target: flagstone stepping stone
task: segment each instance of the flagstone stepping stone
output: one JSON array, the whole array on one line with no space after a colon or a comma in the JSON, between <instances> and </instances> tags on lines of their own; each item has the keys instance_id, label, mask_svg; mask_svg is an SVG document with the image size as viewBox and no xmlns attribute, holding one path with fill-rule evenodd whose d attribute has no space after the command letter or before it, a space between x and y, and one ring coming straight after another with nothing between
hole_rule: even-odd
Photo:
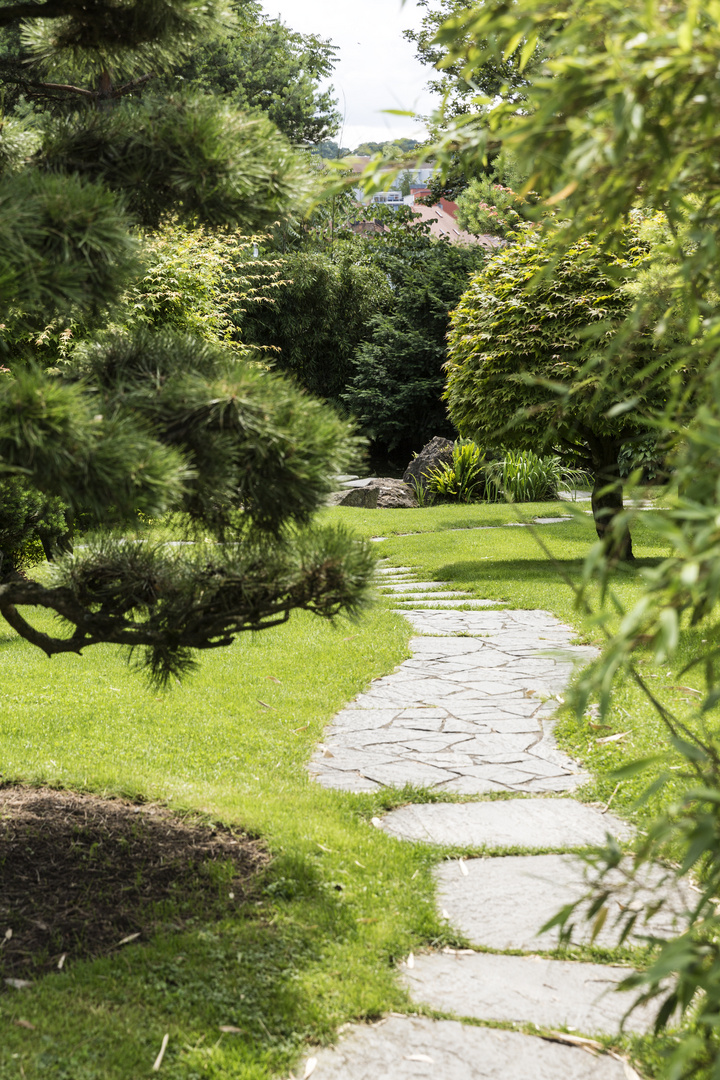
<instances>
[{"instance_id":1,"label":"flagstone stepping stone","mask_svg":"<svg viewBox=\"0 0 720 1080\"><path fill-rule=\"evenodd\" d=\"M615 987L632 973L631 969L607 965L551 960L535 956L508 956L464 951L428 955L415 955L412 968L401 965L401 976L414 1001L463 1017L497 1021L533 1023L544 1028L568 1027L585 1035L615 1034L620 1031L623 1019L638 992L616 992ZM647 1005L631 1012L624 1024L625 1030L643 1033L651 1029L658 1008Z\"/></svg>"},{"instance_id":2,"label":"flagstone stepping stone","mask_svg":"<svg viewBox=\"0 0 720 1080\"><path fill-rule=\"evenodd\" d=\"M380 586L385 591L401 593L407 591L408 585L412 585L412 590L416 592L425 591L437 591L440 586L445 583L437 581L413 581L406 583L387 582L383 581Z\"/></svg>"},{"instance_id":3,"label":"flagstone stepping stone","mask_svg":"<svg viewBox=\"0 0 720 1080\"><path fill-rule=\"evenodd\" d=\"M463 600L459 599L437 600L430 602L427 597L419 597L414 603L416 608L423 610L430 608L438 610L442 610L441 603L445 609L452 609L461 607L476 608L487 608L502 603L502 601L474 598L468 595L468 598ZM408 602L400 598L398 602L403 603ZM403 614L407 610L402 608ZM427 603L421 603L424 599ZM450 594L451 596L460 594Z\"/></svg>"},{"instance_id":4,"label":"flagstone stepping stone","mask_svg":"<svg viewBox=\"0 0 720 1080\"><path fill-rule=\"evenodd\" d=\"M446 862L437 868L438 905L454 927L465 935L474 945L499 950L552 950L558 946L559 931L556 927L539 935L539 929L564 906L581 898L587 890L583 861L569 854L540 855L495 857ZM662 895L666 898L666 905L647 921L638 920L629 944L642 944L645 935L669 936L682 930L682 914L693 902L687 887L678 884L670 871L656 865L643 872L642 886L633 891L624 885L609 903L609 916L594 942L601 946L613 947L618 944L619 928L615 924L622 907L639 907ZM573 918L576 929L572 939L577 942L590 943L592 925L578 912ZM623 878L616 870L606 880L619 884Z\"/></svg>"},{"instance_id":5,"label":"flagstone stepping stone","mask_svg":"<svg viewBox=\"0 0 720 1080\"><path fill-rule=\"evenodd\" d=\"M472 594L452 590L438 591L431 591L416 593L412 591L412 586L408 586L408 589L403 594L393 598L397 603L404 604L419 602L424 603L430 601L441 601L463 597L467 600L473 600Z\"/></svg>"},{"instance_id":6,"label":"flagstone stepping stone","mask_svg":"<svg viewBox=\"0 0 720 1080\"><path fill-rule=\"evenodd\" d=\"M512 799L487 802L458 804L454 803L414 804L392 811L383 818L380 827L389 834L400 839L463 847L486 847L561 848L590 846L604 844L607 833L622 839L631 837L631 828L613 816L602 813L598 808L579 803L571 799Z\"/></svg>"},{"instance_id":7,"label":"flagstone stepping stone","mask_svg":"<svg viewBox=\"0 0 720 1080\"><path fill-rule=\"evenodd\" d=\"M628 1075L622 1061L603 1055L595 1057L581 1049L515 1032L464 1025L455 1021L434 1021L426 1018L393 1016L380 1024L357 1026L345 1032L337 1047L322 1049L312 1056L317 1060L312 1075L313 1080L491 1080L627 1080Z\"/></svg>"}]
</instances>

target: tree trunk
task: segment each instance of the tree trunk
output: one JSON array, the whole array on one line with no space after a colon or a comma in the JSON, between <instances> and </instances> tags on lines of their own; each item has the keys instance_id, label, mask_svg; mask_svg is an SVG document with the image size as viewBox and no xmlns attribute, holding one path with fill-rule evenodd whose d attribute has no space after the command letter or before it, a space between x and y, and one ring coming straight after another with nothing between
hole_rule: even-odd
<instances>
[{"instance_id":1,"label":"tree trunk","mask_svg":"<svg viewBox=\"0 0 720 1080\"><path fill-rule=\"evenodd\" d=\"M633 561L631 533L626 526L619 530L614 524L615 518L623 511L623 488L617 460L619 446L613 442L599 444L593 463L594 481L591 504L597 536L605 542L608 554L613 559L619 561Z\"/></svg>"}]
</instances>

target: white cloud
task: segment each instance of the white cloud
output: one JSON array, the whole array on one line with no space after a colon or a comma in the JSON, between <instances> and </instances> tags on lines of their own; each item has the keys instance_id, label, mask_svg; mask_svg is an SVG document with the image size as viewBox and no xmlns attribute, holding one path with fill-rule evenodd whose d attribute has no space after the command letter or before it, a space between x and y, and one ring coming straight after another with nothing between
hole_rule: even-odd
<instances>
[{"instance_id":1,"label":"white cloud","mask_svg":"<svg viewBox=\"0 0 720 1080\"><path fill-rule=\"evenodd\" d=\"M402 5L399 0L262 0L264 10L272 17L279 17L292 29L329 38L339 47L339 60L331 82L336 88L340 110L345 113L343 144L352 147L363 141L382 141L398 137L422 138L422 125L410 116L383 115L385 110L398 110L422 114L429 114L437 103L424 88L432 72L414 58L414 45L403 38L402 30L419 26L424 11L412 0Z\"/></svg>"}]
</instances>

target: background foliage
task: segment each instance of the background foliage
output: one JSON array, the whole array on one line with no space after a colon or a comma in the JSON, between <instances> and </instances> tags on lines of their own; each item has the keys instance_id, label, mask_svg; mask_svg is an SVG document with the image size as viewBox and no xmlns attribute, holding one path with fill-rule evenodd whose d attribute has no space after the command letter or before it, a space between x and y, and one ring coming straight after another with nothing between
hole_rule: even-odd
<instances>
[{"instance_id":1,"label":"background foliage","mask_svg":"<svg viewBox=\"0 0 720 1080\"><path fill-rule=\"evenodd\" d=\"M510 100L487 102L462 132L449 125L438 153L451 168L461 142L470 168L487 159L486 147L497 139L528 163L534 186L570 223L559 239L566 250L592 231L599 245L615 246L618 221L637 210L664 215L668 234L655 251L642 286L633 297L621 341L631 341L639 326L648 326L666 368L659 375L668 390L652 421L671 451L672 476L667 507L650 522L671 553L647 574L644 596L627 608L617 598L604 552L595 550L585 572L605 574L605 599L624 615L601 659L582 680L576 703L579 716L595 697L604 713L610 706L615 676L624 670L652 703L672 745L685 758L686 793L650 833L650 840L637 852L637 865L672 848L681 875L696 870L702 884L684 936L661 943L658 962L636 981L665 1003L657 1018L662 1028L677 1000L688 1021L665 1070L669 1077L718 1075L720 1050L715 1022L720 1004L715 914L718 851L717 810L720 779L714 710L720 697L717 679L717 610L720 557L717 519L720 467L717 451L720 399L717 347L720 324L717 313L719 212L714 146L718 120L717 56L720 51L720 4L614 5L604 0L569 4L560 15L552 6L521 1L510 9L499 3L472 6L441 30L439 43L451 61L472 69L478 63L516 54L521 68L541 44L542 66L530 80L521 111ZM635 662L639 642L650 642L658 661L673 656L685 640L691 645L686 670L703 670L706 680L697 714L680 722L670 703L651 689ZM627 385L610 349L600 369L615 389L617 412L635 409L636 384ZM649 385L656 376L652 361L644 370ZM671 992L663 989L662 976L673 976ZM685 324L688 336L677 338L677 325ZM607 620L602 607L596 615L600 626ZM690 636L689 626L697 626L703 634Z\"/></svg>"}]
</instances>

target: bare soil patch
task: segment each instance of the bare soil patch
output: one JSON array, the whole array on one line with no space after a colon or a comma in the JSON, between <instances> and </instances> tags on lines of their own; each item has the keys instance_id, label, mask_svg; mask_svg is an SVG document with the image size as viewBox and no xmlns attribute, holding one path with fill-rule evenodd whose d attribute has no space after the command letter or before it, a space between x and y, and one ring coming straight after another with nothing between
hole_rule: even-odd
<instances>
[{"instance_id":1,"label":"bare soil patch","mask_svg":"<svg viewBox=\"0 0 720 1080\"><path fill-rule=\"evenodd\" d=\"M6 988L5 979L27 979L76 959L101 956L121 947L124 939L142 940L160 929L180 929L197 920L206 921L233 915L252 893L257 875L270 860L260 841L225 828L181 820L161 805L138 805L122 800L41 788L0 787L0 988Z\"/></svg>"}]
</instances>

